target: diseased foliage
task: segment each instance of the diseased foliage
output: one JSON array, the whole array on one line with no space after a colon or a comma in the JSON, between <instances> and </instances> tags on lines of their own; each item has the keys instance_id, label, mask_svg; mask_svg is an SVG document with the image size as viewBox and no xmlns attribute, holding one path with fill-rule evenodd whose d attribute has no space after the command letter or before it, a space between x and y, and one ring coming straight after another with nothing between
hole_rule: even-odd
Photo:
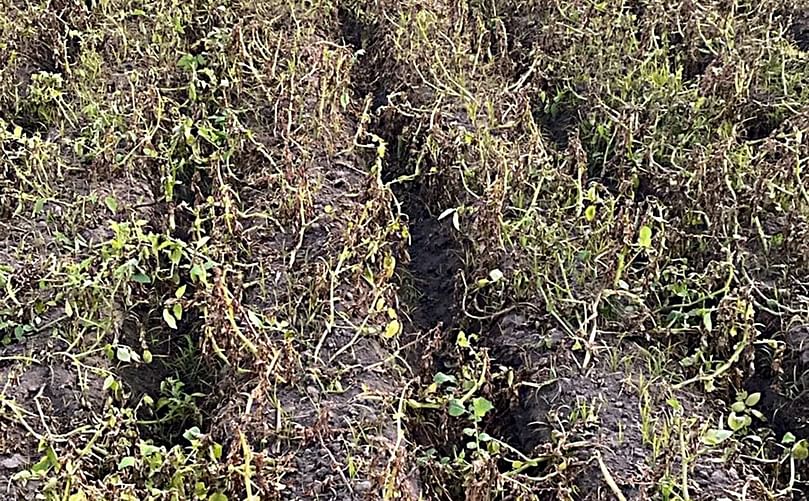
<instances>
[{"instance_id":1,"label":"diseased foliage","mask_svg":"<svg viewBox=\"0 0 809 501\"><path fill-rule=\"evenodd\" d=\"M544 0L126 1L1 1L0 14L0 487L10 498L83 499L640 499L790 498L806 487L806 365L809 360L808 261L809 61L806 8L787 0L626 0L614 2Z\"/></svg>"}]
</instances>

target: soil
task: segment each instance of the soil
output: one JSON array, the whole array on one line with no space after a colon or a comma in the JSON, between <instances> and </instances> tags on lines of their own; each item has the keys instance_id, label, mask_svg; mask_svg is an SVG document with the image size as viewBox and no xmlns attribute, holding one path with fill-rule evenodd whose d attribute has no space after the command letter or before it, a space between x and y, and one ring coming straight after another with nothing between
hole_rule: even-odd
<instances>
[{"instance_id":1,"label":"soil","mask_svg":"<svg viewBox=\"0 0 809 501\"><path fill-rule=\"evenodd\" d=\"M809 438L809 379L809 328L803 325L796 325L788 330L785 342L785 348L780 365L775 367L771 364L758 368L757 373L745 380L745 389L749 392L760 392L762 396L760 409L767 417L771 427L778 438L782 437L788 432L799 438Z\"/></svg>"},{"instance_id":2,"label":"soil","mask_svg":"<svg viewBox=\"0 0 809 501\"><path fill-rule=\"evenodd\" d=\"M616 499L765 500L771 491L805 500L807 463L792 460L783 437L809 438L809 327L764 329L751 295L784 247L802 274L805 199L799 173L803 135L792 134L797 76L775 78L754 64L741 79L736 46L768 54L772 27L745 5L739 20L720 3L703 24L689 24L691 1L665 26L653 9L571 2L563 8L540 2L382 2L242 4L204 12L196 3L154 18L145 10L105 18L97 2L65 4L18 34L32 57L1 59L15 68L0 75L0 118L11 132L0 141L0 279L0 298L0 498L33 499L52 487L65 499L79 480L83 499L156 497L214 499L220 490L233 499L367 500ZM558 319L581 321L577 307L601 286L627 301L627 322L613 311L592 345ZM762 419L721 448L705 444L706 430L724 427L736 387L761 394ZM694 372L715 370L734 348L729 330L743 324L756 335L716 390L673 384ZM437 373L461 375L455 393L494 405L479 418L432 389ZM786 273L773 296L803 315L803 283ZM809 11L796 7L787 33L799 49L809 52ZM747 18L763 24L755 38L729 47L724 32L744 37ZM47 99L31 92L44 71L61 78ZM728 264L736 271L720 295L712 269ZM604 31L604 59L593 65L589 38ZM705 367L683 368L679 361L699 347ZM138 454L156 443L162 450L158 469ZM713 211L697 224L678 220L695 207ZM703 186L726 185L733 196L704 194ZM451 207L463 207L464 221L438 216ZM676 124L683 109L702 129ZM475 349L460 349L461 331L475 338ZM473 293L480 315L466 315L466 303ZM498 264L501 278L474 282ZM659 45L661 31L688 28ZM163 385L179 381L183 390L167 396ZM781 148L773 161L753 149ZM119 60L131 50L148 62ZM634 34L611 21L637 23ZM135 361L148 348L156 361ZM35 464L50 474L33 480ZM78 79L96 71L98 83ZM85 142L98 151L79 155ZM178 407L177 420L160 420ZM653 227L651 243L638 237Z\"/></svg>"},{"instance_id":3,"label":"soil","mask_svg":"<svg viewBox=\"0 0 809 501\"><path fill-rule=\"evenodd\" d=\"M793 38L798 48L804 51L809 51L809 10L802 10L798 9L793 12L793 22L790 31Z\"/></svg>"},{"instance_id":4,"label":"soil","mask_svg":"<svg viewBox=\"0 0 809 501\"><path fill-rule=\"evenodd\" d=\"M661 474L683 467L664 463L665 458L655 458L650 445L644 441L641 431L641 411L643 404L639 395L639 385L651 378L638 360L632 370L610 369L601 357L585 371L579 370L580 360L573 356L572 343L560 330L544 330L532 312L510 312L489 325L476 327L486 330L485 345L490 348L494 361L518 372L522 387L517 398L506 404L508 410L497 414L487 427L487 432L500 438L529 457L552 453L553 447L569 447L575 460L566 466L567 473L559 478L560 485L545 496L561 496L566 492L581 500L615 499L593 452L597 451L624 496L630 500L652 499L658 490ZM418 294L411 304L411 339L415 340L423 378L430 379L436 371L444 370L451 359L447 357L458 329L459 305L455 291L456 273L460 265L455 244L450 236L453 229L449 220L440 221L422 205L412 203L415 195L407 193L413 209L412 236L406 283L416 285ZM744 477L735 468L720 460L716 451L703 451L695 464L689 464L689 488L703 500L722 499L741 489ZM427 414L424 422L411 424L410 432L421 448L443 448L439 437L452 432L434 433L432 428L451 426L448 422L430 422ZM677 397L681 404L696 414L711 415L716 410L698 394L679 391ZM665 406L665 395L674 393L662 383L655 383L648 389L653 409ZM583 407L593 409L593 419L580 423L570 416ZM638 351L629 345L621 350L625 354ZM697 448L699 444L689 443L689 448ZM475 491L471 486L466 495Z\"/></svg>"},{"instance_id":5,"label":"soil","mask_svg":"<svg viewBox=\"0 0 809 501\"><path fill-rule=\"evenodd\" d=\"M411 313L412 323L419 329L424 331L435 328L451 329L458 310L455 289L456 275L461 266L457 244L450 234L453 230L450 217L439 221L436 216L429 214L424 209L416 213L408 226L411 232L410 261L407 270L413 281L412 285L418 295Z\"/></svg>"},{"instance_id":6,"label":"soil","mask_svg":"<svg viewBox=\"0 0 809 501\"><path fill-rule=\"evenodd\" d=\"M651 375L644 363L644 352L631 342L611 342L622 355L617 366L611 366L609 350L600 347L587 368L582 369L583 351L573 349L574 342L555 329L545 332L529 314L510 313L499 321L492 337L492 351L497 361L508 363L518 371L522 387L510 410L497 418L501 425L495 429L504 439L530 457L568 449L576 459L566 466L567 473L559 478L560 483L553 495L562 496L566 492L581 500L606 500L615 498L598 463L598 455L624 496L632 500L653 499L659 490L659 481L664 474L678 475L683 465L670 462L669 454L676 444L667 445L666 453L655 457L651 443L642 435L644 412L655 425L672 416L668 400L674 397L687 412L705 416L715 415L717 408L698 393L672 390L664 381ZM721 499L739 491L743 484L743 474L719 458L719 451L704 450L693 438L684 446L698 458L696 463L688 465L690 491L694 499Z\"/></svg>"},{"instance_id":7,"label":"soil","mask_svg":"<svg viewBox=\"0 0 809 501\"><path fill-rule=\"evenodd\" d=\"M0 348L0 409L0 419L11 414L24 416L24 421L30 429L20 425L4 423L0 430L0 492L7 498L25 498L35 492L39 484L37 480L29 482L11 482L12 478L26 467L40 460L46 454L38 449L39 443L36 436L42 437L45 442L52 440L59 442L69 440L67 433L74 433L78 429L82 435L93 434L96 417L102 414L107 393L103 390L103 379L93 371L85 370L77 371L72 358L60 354L67 348L67 343L53 338L38 337L28 341L25 345L15 344ZM88 363L104 363L98 360L87 360Z\"/></svg>"}]
</instances>

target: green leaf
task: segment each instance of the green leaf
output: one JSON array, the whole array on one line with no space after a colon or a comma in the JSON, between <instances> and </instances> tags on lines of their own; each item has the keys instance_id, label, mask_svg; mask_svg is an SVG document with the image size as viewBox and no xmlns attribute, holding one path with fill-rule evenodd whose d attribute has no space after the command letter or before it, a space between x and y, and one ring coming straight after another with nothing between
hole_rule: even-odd
<instances>
[{"instance_id":1,"label":"green leaf","mask_svg":"<svg viewBox=\"0 0 809 501\"><path fill-rule=\"evenodd\" d=\"M141 284L150 284L151 280L150 276L139 272L132 276L133 281L134 281Z\"/></svg>"},{"instance_id":2,"label":"green leaf","mask_svg":"<svg viewBox=\"0 0 809 501\"><path fill-rule=\"evenodd\" d=\"M48 446L46 449L46 456L51 465L55 467L58 472L61 466L58 460L56 453L52 447Z\"/></svg>"},{"instance_id":3,"label":"green leaf","mask_svg":"<svg viewBox=\"0 0 809 501\"><path fill-rule=\"evenodd\" d=\"M87 501L87 499L86 495L83 491L79 491L73 494L72 494L68 497L68 501Z\"/></svg>"},{"instance_id":4,"label":"green leaf","mask_svg":"<svg viewBox=\"0 0 809 501\"><path fill-rule=\"evenodd\" d=\"M168 326L172 329L176 330L177 328L176 320L175 319L169 311L168 309L164 309L162 315L164 320Z\"/></svg>"},{"instance_id":5,"label":"green leaf","mask_svg":"<svg viewBox=\"0 0 809 501\"><path fill-rule=\"evenodd\" d=\"M201 499L207 494L207 487L204 482L196 482L194 490L194 494L196 498Z\"/></svg>"},{"instance_id":6,"label":"green leaf","mask_svg":"<svg viewBox=\"0 0 809 501\"><path fill-rule=\"evenodd\" d=\"M712 322L711 311L709 310L705 310L702 316L703 324L706 330L706 331L711 332L713 326Z\"/></svg>"},{"instance_id":7,"label":"green leaf","mask_svg":"<svg viewBox=\"0 0 809 501\"><path fill-rule=\"evenodd\" d=\"M40 461L35 464L31 467L31 471L35 473L42 473L48 471L51 466L51 461L47 456L43 456Z\"/></svg>"},{"instance_id":8,"label":"green leaf","mask_svg":"<svg viewBox=\"0 0 809 501\"><path fill-rule=\"evenodd\" d=\"M204 267L196 263L189 271L190 276L195 283L197 282L206 283L207 277L207 273Z\"/></svg>"},{"instance_id":9,"label":"green leaf","mask_svg":"<svg viewBox=\"0 0 809 501\"><path fill-rule=\"evenodd\" d=\"M639 245L644 248L651 248L652 242L652 229L648 226L644 226L640 228L638 242Z\"/></svg>"},{"instance_id":10,"label":"green leaf","mask_svg":"<svg viewBox=\"0 0 809 501\"><path fill-rule=\"evenodd\" d=\"M118 465L118 470L122 470L126 468L131 467L135 465L136 460L134 457L130 456L126 456L121 459Z\"/></svg>"},{"instance_id":11,"label":"green leaf","mask_svg":"<svg viewBox=\"0 0 809 501\"><path fill-rule=\"evenodd\" d=\"M472 402L473 411L476 418L482 418L490 411L494 408L491 402L485 398L481 397L476 397Z\"/></svg>"},{"instance_id":12,"label":"green leaf","mask_svg":"<svg viewBox=\"0 0 809 501\"><path fill-rule=\"evenodd\" d=\"M737 431L749 425L751 420L750 416L740 416L735 413L730 413L727 419L729 427L734 431Z\"/></svg>"},{"instance_id":13,"label":"green leaf","mask_svg":"<svg viewBox=\"0 0 809 501\"><path fill-rule=\"evenodd\" d=\"M806 439L802 439L793 445L792 450L792 454L795 459L800 460L805 460L809 455L809 443Z\"/></svg>"},{"instance_id":14,"label":"green leaf","mask_svg":"<svg viewBox=\"0 0 809 501\"><path fill-rule=\"evenodd\" d=\"M215 493L210 496L209 495L208 501L228 501L228 497L225 495L221 493Z\"/></svg>"},{"instance_id":15,"label":"green leaf","mask_svg":"<svg viewBox=\"0 0 809 501\"><path fill-rule=\"evenodd\" d=\"M461 401L457 399L451 399L449 403L448 414L449 412L450 416L457 417L463 415L466 411Z\"/></svg>"},{"instance_id":16,"label":"green leaf","mask_svg":"<svg viewBox=\"0 0 809 501\"><path fill-rule=\"evenodd\" d=\"M262 328L263 326L263 322L260 317L256 313L251 310L248 309L247 312L248 319L252 325L256 327L257 328Z\"/></svg>"},{"instance_id":17,"label":"green leaf","mask_svg":"<svg viewBox=\"0 0 809 501\"><path fill-rule=\"evenodd\" d=\"M710 429L702 438L702 442L707 445L712 446L719 445L733 435L733 431L729 430Z\"/></svg>"},{"instance_id":18,"label":"green leaf","mask_svg":"<svg viewBox=\"0 0 809 501\"><path fill-rule=\"evenodd\" d=\"M183 311L183 307L181 303L175 303L172 309L173 315L177 320L181 320L182 319Z\"/></svg>"},{"instance_id":19,"label":"green leaf","mask_svg":"<svg viewBox=\"0 0 809 501\"><path fill-rule=\"evenodd\" d=\"M177 64L181 68L187 71L191 71L197 64L196 58L191 54L184 54L179 60Z\"/></svg>"},{"instance_id":20,"label":"green leaf","mask_svg":"<svg viewBox=\"0 0 809 501\"><path fill-rule=\"evenodd\" d=\"M433 381L438 384L451 383L456 383L456 379L453 375L448 375L442 372L439 372L434 375Z\"/></svg>"},{"instance_id":21,"label":"green leaf","mask_svg":"<svg viewBox=\"0 0 809 501\"><path fill-rule=\"evenodd\" d=\"M116 358L120 361L126 363L131 362L131 352L128 347L124 346L119 346L116 351Z\"/></svg>"},{"instance_id":22,"label":"green leaf","mask_svg":"<svg viewBox=\"0 0 809 501\"><path fill-rule=\"evenodd\" d=\"M107 196L104 200L105 204L109 210L113 213L116 213L118 208L118 203L116 199L112 196Z\"/></svg>"},{"instance_id":23,"label":"green leaf","mask_svg":"<svg viewBox=\"0 0 809 501\"><path fill-rule=\"evenodd\" d=\"M190 442L190 441L198 439L202 434L200 430L197 426L196 426L189 428L183 435L184 438Z\"/></svg>"},{"instance_id":24,"label":"green leaf","mask_svg":"<svg viewBox=\"0 0 809 501\"><path fill-rule=\"evenodd\" d=\"M143 361L147 364L149 364L153 361L153 356L149 349L145 349L143 352L142 357Z\"/></svg>"},{"instance_id":25,"label":"green leaf","mask_svg":"<svg viewBox=\"0 0 809 501\"><path fill-rule=\"evenodd\" d=\"M182 298L186 291L187 287L185 284L181 286L175 291L175 298L179 299Z\"/></svg>"},{"instance_id":26,"label":"green leaf","mask_svg":"<svg viewBox=\"0 0 809 501\"><path fill-rule=\"evenodd\" d=\"M748 410L753 416L762 421L766 422L767 420L763 413L755 409L748 409Z\"/></svg>"},{"instance_id":27,"label":"green leaf","mask_svg":"<svg viewBox=\"0 0 809 501\"><path fill-rule=\"evenodd\" d=\"M740 413L744 411L746 408L745 402L738 401L734 402L731 406L731 410L736 413Z\"/></svg>"},{"instance_id":28,"label":"green leaf","mask_svg":"<svg viewBox=\"0 0 809 501\"><path fill-rule=\"evenodd\" d=\"M783 444L790 444L794 443L796 439L795 435L790 432L786 432L783 436L781 442Z\"/></svg>"},{"instance_id":29,"label":"green leaf","mask_svg":"<svg viewBox=\"0 0 809 501\"><path fill-rule=\"evenodd\" d=\"M140 455L145 458L147 458L155 454L160 452L160 448L148 443L142 442L139 445Z\"/></svg>"},{"instance_id":30,"label":"green leaf","mask_svg":"<svg viewBox=\"0 0 809 501\"><path fill-rule=\"evenodd\" d=\"M42 212L46 199L42 198L37 198L33 209L33 213L36 215Z\"/></svg>"},{"instance_id":31,"label":"green leaf","mask_svg":"<svg viewBox=\"0 0 809 501\"><path fill-rule=\"evenodd\" d=\"M172 263L176 265L179 264L182 258L182 248L176 245L170 252L169 257ZM193 278L194 269L190 270L192 278Z\"/></svg>"},{"instance_id":32,"label":"green leaf","mask_svg":"<svg viewBox=\"0 0 809 501\"><path fill-rule=\"evenodd\" d=\"M746 406L751 407L755 406L760 400L761 396L761 392L757 392L749 395L745 401Z\"/></svg>"}]
</instances>

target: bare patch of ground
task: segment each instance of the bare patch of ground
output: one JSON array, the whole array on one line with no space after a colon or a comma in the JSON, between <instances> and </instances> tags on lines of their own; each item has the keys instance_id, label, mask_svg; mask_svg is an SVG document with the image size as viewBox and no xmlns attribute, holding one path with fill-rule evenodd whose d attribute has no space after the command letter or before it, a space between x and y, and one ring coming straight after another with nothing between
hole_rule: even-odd
<instances>
[{"instance_id":1,"label":"bare patch of ground","mask_svg":"<svg viewBox=\"0 0 809 501\"><path fill-rule=\"evenodd\" d=\"M60 466L47 455L61 444L91 436L96 432L97 421L103 414L107 396L103 388L103 374L90 368L100 360L78 360L64 351L69 347L63 340L40 338L22 345L16 344L0 348L0 417L4 422L0 436L0 491L6 496L21 497L35 493L42 479L34 478L25 469L36 463L39 473Z\"/></svg>"}]
</instances>

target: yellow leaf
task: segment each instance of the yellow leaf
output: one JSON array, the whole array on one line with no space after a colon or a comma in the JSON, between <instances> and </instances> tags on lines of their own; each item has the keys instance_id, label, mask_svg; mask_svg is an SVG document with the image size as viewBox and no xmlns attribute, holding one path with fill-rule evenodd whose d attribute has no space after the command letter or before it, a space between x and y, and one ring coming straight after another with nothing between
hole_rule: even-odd
<instances>
[{"instance_id":1,"label":"yellow leaf","mask_svg":"<svg viewBox=\"0 0 809 501\"><path fill-rule=\"evenodd\" d=\"M397 319L393 319L387 326L385 330L384 337L388 339L392 338L398 335L401 329L400 323Z\"/></svg>"},{"instance_id":2,"label":"yellow leaf","mask_svg":"<svg viewBox=\"0 0 809 501\"><path fill-rule=\"evenodd\" d=\"M585 217L588 222L590 222L594 220L596 215L596 207L593 205L589 205L585 210Z\"/></svg>"},{"instance_id":3,"label":"yellow leaf","mask_svg":"<svg viewBox=\"0 0 809 501\"><path fill-rule=\"evenodd\" d=\"M652 229L648 226L644 226L640 228L640 229L638 242L640 246L647 249L651 247L652 243Z\"/></svg>"},{"instance_id":4,"label":"yellow leaf","mask_svg":"<svg viewBox=\"0 0 809 501\"><path fill-rule=\"evenodd\" d=\"M396 263L396 258L389 254L384 257L383 264L383 272L386 279L392 277L394 272Z\"/></svg>"}]
</instances>

